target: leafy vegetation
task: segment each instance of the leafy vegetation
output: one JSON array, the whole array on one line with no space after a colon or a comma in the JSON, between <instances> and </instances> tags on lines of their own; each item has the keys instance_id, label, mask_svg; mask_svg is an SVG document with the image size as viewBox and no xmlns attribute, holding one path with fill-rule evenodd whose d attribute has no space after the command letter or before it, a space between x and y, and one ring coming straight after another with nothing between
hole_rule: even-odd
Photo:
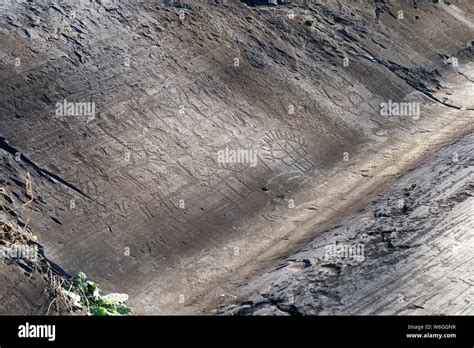
<instances>
[{"instance_id":1,"label":"leafy vegetation","mask_svg":"<svg viewBox=\"0 0 474 348\"><path fill-rule=\"evenodd\" d=\"M84 273L80 272L77 276L74 277L72 283L67 288L63 287L62 291L67 296L74 307L81 309L86 310L89 315L109 316L112 315L129 315L133 310L124 304L128 299L128 294L111 293L106 295L101 295L97 283L90 281Z\"/></svg>"},{"instance_id":2,"label":"leafy vegetation","mask_svg":"<svg viewBox=\"0 0 474 348\"><path fill-rule=\"evenodd\" d=\"M28 228L29 217L31 216L31 204L34 200L34 195L32 183L29 172L27 172L25 185L26 191L25 195L29 200L24 203L15 205L12 198L0 187L0 246L12 248L23 248L28 251L30 246L35 252L33 258L21 258L22 264L30 268L31 272L38 271L47 283L47 290L53 299L48 308L48 315L54 302L58 313L64 308L69 312L85 312L90 315L99 315L103 316L116 315L129 315L133 310L124 304L129 299L127 294L112 293L107 295L101 295L97 284L89 280L83 271L71 279L60 274L54 268L42 252L38 252L36 238ZM29 206L30 213L23 227L19 227L18 223L8 223L6 214L1 213L6 212L12 217L18 217L23 210Z\"/></svg>"}]
</instances>

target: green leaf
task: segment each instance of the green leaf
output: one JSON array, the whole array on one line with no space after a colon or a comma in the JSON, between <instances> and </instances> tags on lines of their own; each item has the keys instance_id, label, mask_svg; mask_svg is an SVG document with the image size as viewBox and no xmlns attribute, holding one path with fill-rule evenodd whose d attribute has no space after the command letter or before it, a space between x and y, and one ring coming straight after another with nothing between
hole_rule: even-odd
<instances>
[{"instance_id":1,"label":"green leaf","mask_svg":"<svg viewBox=\"0 0 474 348\"><path fill-rule=\"evenodd\" d=\"M87 282L87 277L84 272L80 272L74 277L73 282L74 286L75 286L82 289L86 289L88 283Z\"/></svg>"},{"instance_id":2,"label":"green leaf","mask_svg":"<svg viewBox=\"0 0 474 348\"><path fill-rule=\"evenodd\" d=\"M90 313L95 316L105 316L109 315L108 311L104 308L99 306L92 305L94 306L90 306Z\"/></svg>"},{"instance_id":3,"label":"green leaf","mask_svg":"<svg viewBox=\"0 0 474 348\"><path fill-rule=\"evenodd\" d=\"M117 312L121 315L127 315L131 313L132 312L131 308L124 306L118 306L117 308Z\"/></svg>"},{"instance_id":4,"label":"green leaf","mask_svg":"<svg viewBox=\"0 0 474 348\"><path fill-rule=\"evenodd\" d=\"M99 294L100 290L95 282L89 281L87 283L87 295L90 296L94 297L99 296Z\"/></svg>"}]
</instances>

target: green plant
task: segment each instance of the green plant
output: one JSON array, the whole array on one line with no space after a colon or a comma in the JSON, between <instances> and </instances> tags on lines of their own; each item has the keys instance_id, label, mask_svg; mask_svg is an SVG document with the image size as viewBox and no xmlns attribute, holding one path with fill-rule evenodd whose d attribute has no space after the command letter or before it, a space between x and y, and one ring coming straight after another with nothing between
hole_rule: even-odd
<instances>
[{"instance_id":1,"label":"green plant","mask_svg":"<svg viewBox=\"0 0 474 348\"><path fill-rule=\"evenodd\" d=\"M73 306L80 309L87 310L87 314L92 315L106 316L113 315L127 315L131 313L132 309L123 304L128 300L128 295L126 294L113 293L105 295L101 295L97 283L90 281L83 272L79 272L73 279L72 283L67 288L63 286L62 291L69 299Z\"/></svg>"},{"instance_id":2,"label":"green plant","mask_svg":"<svg viewBox=\"0 0 474 348\"><path fill-rule=\"evenodd\" d=\"M36 238L27 227L32 211L31 204L34 200L33 187L29 172L27 172L25 185L26 189L25 195L29 200L21 205L13 203L13 199L7 194L5 188L0 188L0 246L20 248L32 247L35 251L33 259L22 259L23 264L26 263L32 270L37 271L43 277L47 285L43 293L49 293L53 299L48 307L47 313L48 315L54 302L58 313L63 309L69 312L82 311L90 315L129 315L133 310L124 304L129 299L127 294L112 293L107 295L100 295L100 290L95 282L88 280L85 274L81 272L71 280L66 278L55 270L43 252L37 252ZM20 216L25 207L30 207L30 212L23 227L18 227L18 223L10 221L12 217Z\"/></svg>"}]
</instances>

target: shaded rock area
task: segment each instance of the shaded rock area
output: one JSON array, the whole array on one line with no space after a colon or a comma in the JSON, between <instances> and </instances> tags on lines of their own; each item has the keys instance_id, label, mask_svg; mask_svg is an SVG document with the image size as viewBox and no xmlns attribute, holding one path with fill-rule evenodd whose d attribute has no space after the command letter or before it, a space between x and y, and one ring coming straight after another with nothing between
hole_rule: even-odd
<instances>
[{"instance_id":1,"label":"shaded rock area","mask_svg":"<svg viewBox=\"0 0 474 348\"><path fill-rule=\"evenodd\" d=\"M224 305L220 310L220 314L253 315L423 315L472 315L474 311L474 260L472 252L474 245L474 135L470 135L460 141L447 147L419 165L416 169L396 180L391 189L373 200L366 209L338 221L336 226L324 232L301 250L285 259L271 270L242 287L238 295L242 302L236 306Z\"/></svg>"},{"instance_id":2,"label":"shaded rock area","mask_svg":"<svg viewBox=\"0 0 474 348\"><path fill-rule=\"evenodd\" d=\"M47 285L43 278L37 274L32 277L14 263L10 263L0 262L0 279L2 283L0 290L0 300L2 304L0 313L3 315L45 315L48 311L48 307L54 298L47 296L44 291Z\"/></svg>"},{"instance_id":3,"label":"shaded rock area","mask_svg":"<svg viewBox=\"0 0 474 348\"><path fill-rule=\"evenodd\" d=\"M72 275L82 270L107 292L127 293L136 314L197 314L239 285L242 278L233 278L243 266L259 267L258 256L297 230L299 222L323 215L326 202L351 192L386 164L387 147L402 152L417 148L424 139L432 151L448 140L458 139L460 133L472 132L473 2L468 0L445 3L394 1L277 1L277 6L232 0L207 1L7 0L0 2L0 71L2 79L0 102L0 186L11 200L21 206L25 199L25 178L29 173L36 198L27 209L8 218L27 225L38 238L47 258ZM22 299L11 298L1 313L16 314L15 302L19 311L34 312L36 307L26 308L26 303L35 304L39 283L17 283L16 272L6 276L7 288L24 287ZM388 117L380 114L381 102L419 102L420 113ZM338 264L326 267L331 278L339 271ZM311 270L312 258L296 266ZM366 157L378 163L366 168ZM412 213L410 204L400 213ZM403 169L401 160L393 176ZM345 180L334 182L340 172ZM379 246L388 250L388 241Z\"/></svg>"}]
</instances>

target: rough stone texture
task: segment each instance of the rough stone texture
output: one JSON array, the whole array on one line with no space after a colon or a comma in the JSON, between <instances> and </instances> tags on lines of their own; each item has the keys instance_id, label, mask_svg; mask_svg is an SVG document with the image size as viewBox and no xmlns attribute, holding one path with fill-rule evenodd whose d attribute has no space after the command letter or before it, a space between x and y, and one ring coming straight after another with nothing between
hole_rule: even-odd
<instances>
[{"instance_id":1,"label":"rough stone texture","mask_svg":"<svg viewBox=\"0 0 474 348\"><path fill-rule=\"evenodd\" d=\"M345 184L358 185L386 162L367 167L356 165L369 155L371 161L390 157L387 148L403 151L413 148L418 140L433 142L431 152L447 139L458 138L456 131L468 132L473 129L472 114L472 102L472 2L467 0L451 5L420 2L416 6L405 1L295 1L290 5L250 7L239 1L71 1L49 0L29 2L9 0L0 2L0 69L3 82L0 100L0 130L2 153L1 181L8 195L20 201L24 194L23 177L30 171L36 196L29 222L49 258L71 274L82 270L107 291L127 292L137 313L197 313L241 280L232 277L237 269L249 265L258 269L261 252L289 239L299 222L323 213L325 202L353 189ZM422 101L421 119L380 117L378 104L389 99ZM257 167L241 164L218 165L217 152L226 148L259 151ZM56 117L56 103L68 102L95 102L96 117ZM343 181L334 182L337 173L344 173ZM404 10L403 19L397 19L397 10ZM453 66L452 57L458 58L458 67ZM346 151L351 160L343 162Z\"/></svg>"},{"instance_id":2,"label":"rough stone texture","mask_svg":"<svg viewBox=\"0 0 474 348\"><path fill-rule=\"evenodd\" d=\"M48 312L48 307L52 300L44 292L46 285L43 279L36 273L32 276L13 263L8 264L2 261L0 264L0 280L2 285L0 288L0 315L43 315Z\"/></svg>"},{"instance_id":3,"label":"rough stone texture","mask_svg":"<svg viewBox=\"0 0 474 348\"><path fill-rule=\"evenodd\" d=\"M274 268L243 287L238 296L243 303L237 306L225 306L219 310L223 314L254 315L280 315L284 314L301 315L470 315L474 315L474 257L472 251L474 247L474 135L470 135L460 141L442 150L396 181L392 188L372 201L367 208L338 221L336 226L324 232L301 250L285 259Z\"/></svg>"}]
</instances>

